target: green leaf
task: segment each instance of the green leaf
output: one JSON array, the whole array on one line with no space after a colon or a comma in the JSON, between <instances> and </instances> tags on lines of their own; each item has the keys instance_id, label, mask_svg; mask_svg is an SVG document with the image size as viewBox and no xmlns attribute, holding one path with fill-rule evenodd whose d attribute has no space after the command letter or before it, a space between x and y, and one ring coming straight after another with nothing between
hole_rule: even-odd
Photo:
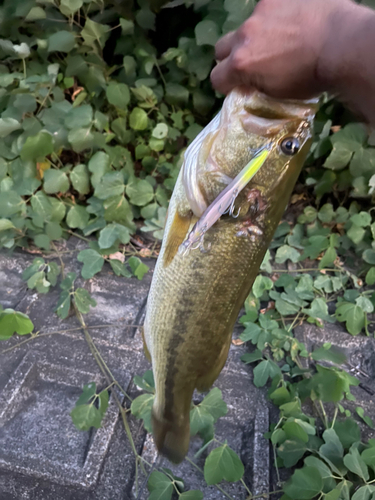
<instances>
[{"instance_id":1,"label":"green leaf","mask_svg":"<svg viewBox=\"0 0 375 500\"><path fill-rule=\"evenodd\" d=\"M111 259L110 262L111 267L114 272L117 276L122 276L128 278L132 277L132 274L120 260L115 259Z\"/></svg>"},{"instance_id":2,"label":"green leaf","mask_svg":"<svg viewBox=\"0 0 375 500\"><path fill-rule=\"evenodd\" d=\"M244 467L239 457L229 446L225 444L213 450L208 456L205 462L204 471L204 477L208 485L216 484L224 480L231 482L239 481L242 477L244 473Z\"/></svg>"},{"instance_id":3,"label":"green leaf","mask_svg":"<svg viewBox=\"0 0 375 500\"><path fill-rule=\"evenodd\" d=\"M39 271L34 274L27 280L27 284L29 289L33 289L35 288L38 292L39 293L45 293L49 292L50 284L46 279L44 271Z\"/></svg>"},{"instance_id":4,"label":"green leaf","mask_svg":"<svg viewBox=\"0 0 375 500\"><path fill-rule=\"evenodd\" d=\"M60 5L60 12L66 16L70 16L76 13L83 5L83 0L61 0Z\"/></svg>"},{"instance_id":5,"label":"green leaf","mask_svg":"<svg viewBox=\"0 0 375 500\"><path fill-rule=\"evenodd\" d=\"M133 400L131 406L131 413L137 418L141 418L144 422L144 426L147 431L150 432L152 431L151 422L151 412L154 399L154 394L143 394Z\"/></svg>"},{"instance_id":6,"label":"green leaf","mask_svg":"<svg viewBox=\"0 0 375 500\"><path fill-rule=\"evenodd\" d=\"M366 313L372 313L374 310L374 306L370 299L364 296L361 296L357 298L355 302L357 306L358 306Z\"/></svg>"},{"instance_id":7,"label":"green leaf","mask_svg":"<svg viewBox=\"0 0 375 500\"><path fill-rule=\"evenodd\" d=\"M275 260L276 263L281 263L279 264L286 262L288 259L295 263L296 262L298 261L300 257L300 253L294 248L287 245L283 245L277 249Z\"/></svg>"},{"instance_id":8,"label":"green leaf","mask_svg":"<svg viewBox=\"0 0 375 500\"><path fill-rule=\"evenodd\" d=\"M360 407L356 407L356 412L360 417L370 428L374 428L374 424L371 418L370 417L365 415L364 413L364 409Z\"/></svg>"},{"instance_id":9,"label":"green leaf","mask_svg":"<svg viewBox=\"0 0 375 500\"><path fill-rule=\"evenodd\" d=\"M61 319L65 319L68 317L70 309L71 303L71 296L69 292L65 290L61 292L55 311L57 314Z\"/></svg>"},{"instance_id":10,"label":"green leaf","mask_svg":"<svg viewBox=\"0 0 375 500\"><path fill-rule=\"evenodd\" d=\"M165 98L168 104L180 106L186 105L188 101L189 97L189 91L183 86L176 83L168 82L166 85L166 91Z\"/></svg>"},{"instance_id":11,"label":"green leaf","mask_svg":"<svg viewBox=\"0 0 375 500\"><path fill-rule=\"evenodd\" d=\"M68 53L74 48L75 44L75 37L73 33L69 31L61 31L54 33L48 37L48 51L51 52L56 51Z\"/></svg>"},{"instance_id":12,"label":"green leaf","mask_svg":"<svg viewBox=\"0 0 375 500\"><path fill-rule=\"evenodd\" d=\"M336 348L330 346L329 348L323 346L319 348L314 350L311 354L312 360L319 361L323 360L330 361L336 364L344 364L347 360L346 355Z\"/></svg>"},{"instance_id":13,"label":"green leaf","mask_svg":"<svg viewBox=\"0 0 375 500\"><path fill-rule=\"evenodd\" d=\"M210 45L215 46L216 43L220 36L219 30L217 25L214 21L210 20L203 20L196 25L195 29L195 33L197 45Z\"/></svg>"},{"instance_id":14,"label":"green leaf","mask_svg":"<svg viewBox=\"0 0 375 500\"><path fill-rule=\"evenodd\" d=\"M190 412L190 435L193 436L199 433L207 442L214 437L214 420L211 414L206 410L199 405L193 407Z\"/></svg>"},{"instance_id":15,"label":"green leaf","mask_svg":"<svg viewBox=\"0 0 375 500\"><path fill-rule=\"evenodd\" d=\"M3 138L7 136L13 132L13 131L18 130L21 128L21 124L16 119L9 117L7 118L0 118L0 138Z\"/></svg>"},{"instance_id":16,"label":"green leaf","mask_svg":"<svg viewBox=\"0 0 375 500\"><path fill-rule=\"evenodd\" d=\"M94 397L96 393L96 384L95 382L91 382L83 386L83 388L82 393L77 401L75 406L83 405L89 403Z\"/></svg>"},{"instance_id":17,"label":"green leaf","mask_svg":"<svg viewBox=\"0 0 375 500\"><path fill-rule=\"evenodd\" d=\"M295 471L293 475L284 486L284 491L291 499L300 500L308 500L313 498L319 494L323 487L323 482L319 470L314 467L303 467L303 468Z\"/></svg>"},{"instance_id":18,"label":"green leaf","mask_svg":"<svg viewBox=\"0 0 375 500\"><path fill-rule=\"evenodd\" d=\"M76 153L80 153L84 150L93 148L94 142L94 136L92 132L90 127L86 128L82 128L70 130L68 135L68 139L73 149Z\"/></svg>"},{"instance_id":19,"label":"green leaf","mask_svg":"<svg viewBox=\"0 0 375 500\"><path fill-rule=\"evenodd\" d=\"M361 453L361 457L365 464L373 468L375 467L375 447L371 447L367 449L366 449Z\"/></svg>"},{"instance_id":20,"label":"green leaf","mask_svg":"<svg viewBox=\"0 0 375 500\"><path fill-rule=\"evenodd\" d=\"M145 130L148 126L148 117L146 112L142 109L138 107L135 107L130 114L129 119L129 124L132 129L140 131Z\"/></svg>"},{"instance_id":21,"label":"green leaf","mask_svg":"<svg viewBox=\"0 0 375 500\"><path fill-rule=\"evenodd\" d=\"M104 417L108 407L109 401L109 394L107 390L104 390L100 392L98 396L99 404L99 411L101 415L102 419Z\"/></svg>"},{"instance_id":22,"label":"green leaf","mask_svg":"<svg viewBox=\"0 0 375 500\"><path fill-rule=\"evenodd\" d=\"M106 94L107 96L108 102L116 107L123 109L127 109L127 107L130 101L130 95L129 88L126 84L122 83L111 82L108 86L106 90ZM136 130L141 130L140 128Z\"/></svg>"},{"instance_id":23,"label":"green leaf","mask_svg":"<svg viewBox=\"0 0 375 500\"><path fill-rule=\"evenodd\" d=\"M126 19L122 18L120 19L120 23L122 30L122 34L125 35L129 35L133 34L134 30L134 25L133 21Z\"/></svg>"},{"instance_id":24,"label":"green leaf","mask_svg":"<svg viewBox=\"0 0 375 500\"><path fill-rule=\"evenodd\" d=\"M323 438L325 442L319 449L320 455L324 458L328 459L340 472L345 472L346 470L343 463L343 456L344 452L342 444L339 439L339 438L334 429L330 428L332 429L325 430L323 434Z\"/></svg>"},{"instance_id":25,"label":"green leaf","mask_svg":"<svg viewBox=\"0 0 375 500\"><path fill-rule=\"evenodd\" d=\"M158 123L152 132L152 137L153 137L157 139L164 139L167 137L168 133L168 126L164 123Z\"/></svg>"},{"instance_id":26,"label":"green leaf","mask_svg":"<svg viewBox=\"0 0 375 500\"><path fill-rule=\"evenodd\" d=\"M96 274L101 271L104 263L104 259L99 253L92 249L87 249L80 252L77 257L78 261L84 264L82 269L81 274L84 279L90 279Z\"/></svg>"},{"instance_id":27,"label":"green leaf","mask_svg":"<svg viewBox=\"0 0 375 500\"><path fill-rule=\"evenodd\" d=\"M78 430L84 431L88 431L91 427L100 428L101 426L102 416L100 412L96 407L91 404L87 405L81 405L77 406L71 411L70 415L74 424Z\"/></svg>"},{"instance_id":28,"label":"green leaf","mask_svg":"<svg viewBox=\"0 0 375 500\"><path fill-rule=\"evenodd\" d=\"M52 194L62 192L62 193L66 192L69 188L70 184L66 173L60 170L48 169L44 174L43 180L44 180L43 184L44 190L47 194Z\"/></svg>"},{"instance_id":29,"label":"green leaf","mask_svg":"<svg viewBox=\"0 0 375 500\"><path fill-rule=\"evenodd\" d=\"M81 313L86 314L90 311L90 306L95 307L97 304L95 300L91 297L88 291L82 288L77 288L74 294L74 298L76 305L78 309Z\"/></svg>"},{"instance_id":30,"label":"green leaf","mask_svg":"<svg viewBox=\"0 0 375 500\"><path fill-rule=\"evenodd\" d=\"M24 210L25 203L21 197L17 193L13 191L7 191L1 192L0 199L0 216L5 217L10 217Z\"/></svg>"},{"instance_id":31,"label":"green leaf","mask_svg":"<svg viewBox=\"0 0 375 500\"><path fill-rule=\"evenodd\" d=\"M364 236L366 232L361 226L357 226L357 225L353 223L349 230L347 231L347 235L355 244L359 244L363 239Z\"/></svg>"},{"instance_id":32,"label":"green leaf","mask_svg":"<svg viewBox=\"0 0 375 500\"><path fill-rule=\"evenodd\" d=\"M109 198L113 196L118 196L123 194L125 186L124 183L124 177L122 172L111 172L105 174L98 185L95 188L95 196L100 199L104 200ZM147 181L142 181L147 183Z\"/></svg>"},{"instance_id":33,"label":"green leaf","mask_svg":"<svg viewBox=\"0 0 375 500\"><path fill-rule=\"evenodd\" d=\"M14 224L8 219L0 219L0 232L15 228Z\"/></svg>"},{"instance_id":34,"label":"green leaf","mask_svg":"<svg viewBox=\"0 0 375 500\"><path fill-rule=\"evenodd\" d=\"M15 333L21 335L25 335L30 333L34 330L34 325L27 315L15 310L11 309L7 309L0 311L0 340L5 340L11 337Z\"/></svg>"},{"instance_id":35,"label":"green leaf","mask_svg":"<svg viewBox=\"0 0 375 500\"><path fill-rule=\"evenodd\" d=\"M349 454L345 455L343 460L346 467L352 472L360 477L365 481L369 480L369 475L367 466L361 457L357 449L352 446Z\"/></svg>"},{"instance_id":36,"label":"green leaf","mask_svg":"<svg viewBox=\"0 0 375 500\"><path fill-rule=\"evenodd\" d=\"M69 227L74 229L75 228L84 229L87 225L89 221L89 214L84 206L78 205L73 205L69 210L66 221Z\"/></svg>"},{"instance_id":37,"label":"green leaf","mask_svg":"<svg viewBox=\"0 0 375 500\"><path fill-rule=\"evenodd\" d=\"M365 314L361 307L355 304L343 301L338 304L335 314L338 321L342 322L346 321L346 327L349 333L353 335L358 335L361 331L365 324Z\"/></svg>"},{"instance_id":38,"label":"green leaf","mask_svg":"<svg viewBox=\"0 0 375 500\"><path fill-rule=\"evenodd\" d=\"M109 248L119 239L121 243L126 244L130 241L130 234L129 229L117 223L113 223L108 225L100 231L99 241L98 242L100 248Z\"/></svg>"},{"instance_id":39,"label":"green leaf","mask_svg":"<svg viewBox=\"0 0 375 500\"><path fill-rule=\"evenodd\" d=\"M93 119L93 108L89 105L82 105L77 107L72 107L69 112L66 116L64 122L65 125L69 130L74 129L78 129L82 127L88 127L92 123Z\"/></svg>"},{"instance_id":40,"label":"green leaf","mask_svg":"<svg viewBox=\"0 0 375 500\"><path fill-rule=\"evenodd\" d=\"M179 497L179 499L184 500L203 500L203 494L201 491L197 490L189 490L189 491L182 493Z\"/></svg>"},{"instance_id":41,"label":"green leaf","mask_svg":"<svg viewBox=\"0 0 375 500\"><path fill-rule=\"evenodd\" d=\"M269 377L273 378L275 376L282 372L281 371L277 364L270 360L264 360L254 368L254 384L256 387L260 387L264 386L267 382Z\"/></svg>"},{"instance_id":42,"label":"green leaf","mask_svg":"<svg viewBox=\"0 0 375 500\"><path fill-rule=\"evenodd\" d=\"M322 479L326 479L331 477L332 476L332 472L326 464L321 460L313 456L309 456L304 459L305 466L306 465L307 466L316 468L318 470L320 474Z\"/></svg>"},{"instance_id":43,"label":"green leaf","mask_svg":"<svg viewBox=\"0 0 375 500\"><path fill-rule=\"evenodd\" d=\"M350 146L343 142L338 142L333 145L333 148L330 154L326 160L324 164L325 167L331 170L337 171L341 170L347 166L352 158L353 152Z\"/></svg>"},{"instance_id":44,"label":"green leaf","mask_svg":"<svg viewBox=\"0 0 375 500\"><path fill-rule=\"evenodd\" d=\"M154 198L154 192L153 188L149 182L145 180L134 177L130 183L126 187L126 193L129 198L131 204L138 206L144 206L151 202Z\"/></svg>"},{"instance_id":45,"label":"green leaf","mask_svg":"<svg viewBox=\"0 0 375 500\"><path fill-rule=\"evenodd\" d=\"M269 290L273 288L273 282L270 278L260 275L258 275L255 280L253 286L252 290L255 297L260 298L266 290Z\"/></svg>"},{"instance_id":46,"label":"green leaf","mask_svg":"<svg viewBox=\"0 0 375 500\"><path fill-rule=\"evenodd\" d=\"M341 421L335 421L334 429L340 440L344 448L349 448L353 443L361 440L361 431L358 425L354 420L350 418L346 418L345 420Z\"/></svg>"},{"instance_id":47,"label":"green leaf","mask_svg":"<svg viewBox=\"0 0 375 500\"><path fill-rule=\"evenodd\" d=\"M293 440L293 439L307 443L309 439L309 437L307 433L298 423L291 421L287 422L283 425L283 429L286 435L286 438L289 439Z\"/></svg>"},{"instance_id":48,"label":"green leaf","mask_svg":"<svg viewBox=\"0 0 375 500\"><path fill-rule=\"evenodd\" d=\"M305 443L301 441L297 440L287 440L281 444L277 450L278 455L282 458L285 467L292 467L302 458L305 453L307 448Z\"/></svg>"},{"instance_id":49,"label":"green leaf","mask_svg":"<svg viewBox=\"0 0 375 500\"><path fill-rule=\"evenodd\" d=\"M53 137L49 133L45 131L41 131L36 135L28 137L25 142L21 150L20 156L22 160L32 160L43 159L54 151Z\"/></svg>"},{"instance_id":50,"label":"green leaf","mask_svg":"<svg viewBox=\"0 0 375 500\"><path fill-rule=\"evenodd\" d=\"M209 414L211 414L215 422L221 417L227 414L228 409L226 404L222 398L222 392L220 389L215 387L208 394L199 405L200 407L205 409Z\"/></svg>"},{"instance_id":51,"label":"green leaf","mask_svg":"<svg viewBox=\"0 0 375 500\"><path fill-rule=\"evenodd\" d=\"M83 195L87 195L90 191L90 180L89 173L87 167L83 164L79 164L74 167L70 173L70 179L74 188L79 194Z\"/></svg>"},{"instance_id":52,"label":"green leaf","mask_svg":"<svg viewBox=\"0 0 375 500\"><path fill-rule=\"evenodd\" d=\"M86 22L84 27L81 33L82 38L84 39L85 43L91 46L95 46L96 41L102 49L103 48L107 39L108 39L110 31L110 26L101 24L95 22L88 18L86 18Z\"/></svg>"},{"instance_id":53,"label":"green leaf","mask_svg":"<svg viewBox=\"0 0 375 500\"><path fill-rule=\"evenodd\" d=\"M142 280L144 275L146 274L149 269L149 267L143 263L140 259L134 256L133 256L129 258L128 263L134 275L135 276L140 280Z\"/></svg>"},{"instance_id":54,"label":"green leaf","mask_svg":"<svg viewBox=\"0 0 375 500\"><path fill-rule=\"evenodd\" d=\"M351 500L371 500L373 499L373 495L372 495L375 491L375 486L370 485L366 485L359 488L354 494L351 498Z\"/></svg>"}]
</instances>

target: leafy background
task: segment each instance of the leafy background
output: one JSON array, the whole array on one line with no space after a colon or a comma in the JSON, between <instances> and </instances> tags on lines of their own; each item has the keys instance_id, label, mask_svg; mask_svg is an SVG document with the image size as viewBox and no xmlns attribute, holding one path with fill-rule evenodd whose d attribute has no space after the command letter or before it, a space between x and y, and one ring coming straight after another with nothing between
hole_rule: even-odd
<instances>
[{"instance_id":1,"label":"leafy background","mask_svg":"<svg viewBox=\"0 0 375 500\"><path fill-rule=\"evenodd\" d=\"M76 277L48 258L50 250L56 250L55 242L73 234L87 240L88 248L78 253L83 278L90 279L108 262L117 275L141 279L148 268L127 246L136 233L148 241L158 241L162 236L167 206L187 146L220 107L223 98L212 91L208 76L214 64L214 44L221 35L239 26L251 13L256 1L234 0L144 0L120 2L112 0L5 0L0 7L0 242L4 252L20 247L36 246L43 252L23 274L29 288L43 294L58 285L62 291L55 312L64 319L72 306L84 327L83 316L96 304L84 288L75 288ZM345 358L327 343L311 353L293 334L294 327L306 320L319 326L340 321L351 335L374 335L375 227L372 208L375 195L375 136L338 103L327 96L316 118L314 142L285 219L280 225L245 306L244 331L238 341L253 345L242 361L254 364L254 384L260 387L270 383L269 397L280 409L280 421L272 426L269 436L275 453L277 468L301 466L283 487L284 500L310 498L368 500L375 498L375 441L362 442L356 418L370 426L374 423L354 401L349 388L359 382L345 371ZM216 442L213 423L228 410L216 388L198 405L192 406L192 431L203 438L203 449L213 445L203 472L207 484L243 480L243 464L228 444ZM70 416L79 430L100 426L108 404L108 388L99 391L93 383L86 386ZM201 491L185 491L184 481L166 469L153 472L148 484L151 499L202 498ZM0 307L0 339L7 340L14 334L33 335L33 324L25 314ZM130 411L150 428L150 413L154 388L150 373L134 380L145 393L133 401ZM316 413L307 412L304 403L312 403ZM109 378L108 387L119 385Z\"/></svg>"}]
</instances>

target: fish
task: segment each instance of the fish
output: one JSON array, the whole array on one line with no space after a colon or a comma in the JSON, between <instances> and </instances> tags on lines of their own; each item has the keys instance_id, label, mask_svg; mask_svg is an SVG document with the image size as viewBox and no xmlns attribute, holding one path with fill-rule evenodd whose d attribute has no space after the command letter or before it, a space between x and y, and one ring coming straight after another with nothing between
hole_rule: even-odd
<instances>
[{"instance_id":1,"label":"fish","mask_svg":"<svg viewBox=\"0 0 375 500\"><path fill-rule=\"evenodd\" d=\"M231 342L232 332L239 313L258 273L259 268L286 207L311 145L314 116L318 108L318 98L304 101L274 99L254 90L234 89L225 99L221 110L186 149L182 166L170 201L161 249L155 268L147 301L143 333L145 354L151 362L155 381L155 396L152 409L152 427L154 439L158 451L173 463L180 463L188 453L190 438L190 422L189 417L194 389L206 393L218 377L226 362ZM233 200L231 213L222 213L213 225L204 232L198 248L185 251L190 234L212 204L258 153L267 149L268 153L261 167Z\"/></svg>"}]
</instances>

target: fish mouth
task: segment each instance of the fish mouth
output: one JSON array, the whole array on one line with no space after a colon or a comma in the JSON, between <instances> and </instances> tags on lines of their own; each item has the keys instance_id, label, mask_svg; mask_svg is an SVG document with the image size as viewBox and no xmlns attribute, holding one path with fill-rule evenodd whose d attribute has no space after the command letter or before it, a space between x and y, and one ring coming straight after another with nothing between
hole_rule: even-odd
<instances>
[{"instance_id":1,"label":"fish mouth","mask_svg":"<svg viewBox=\"0 0 375 500\"><path fill-rule=\"evenodd\" d=\"M244 94L236 89L233 93L234 100L243 100L242 110L238 114L243 127L246 132L266 137L269 137L279 133L287 126L298 128L299 124L304 122L308 124L311 123L318 108L319 98L315 98L307 100L283 100L275 99L255 90L253 90Z\"/></svg>"}]
</instances>

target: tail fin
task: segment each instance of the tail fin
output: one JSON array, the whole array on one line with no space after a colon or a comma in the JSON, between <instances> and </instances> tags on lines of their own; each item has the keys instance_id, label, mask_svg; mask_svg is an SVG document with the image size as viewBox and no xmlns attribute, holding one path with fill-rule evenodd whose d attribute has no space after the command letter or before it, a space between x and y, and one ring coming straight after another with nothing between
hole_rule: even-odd
<instances>
[{"instance_id":1,"label":"tail fin","mask_svg":"<svg viewBox=\"0 0 375 500\"><path fill-rule=\"evenodd\" d=\"M189 414L182 425L178 425L173 422L158 418L153 411L152 416L152 425L154 438L158 451L166 457L171 462L177 464L181 462L185 457L188 451L190 438L190 429Z\"/></svg>"}]
</instances>

